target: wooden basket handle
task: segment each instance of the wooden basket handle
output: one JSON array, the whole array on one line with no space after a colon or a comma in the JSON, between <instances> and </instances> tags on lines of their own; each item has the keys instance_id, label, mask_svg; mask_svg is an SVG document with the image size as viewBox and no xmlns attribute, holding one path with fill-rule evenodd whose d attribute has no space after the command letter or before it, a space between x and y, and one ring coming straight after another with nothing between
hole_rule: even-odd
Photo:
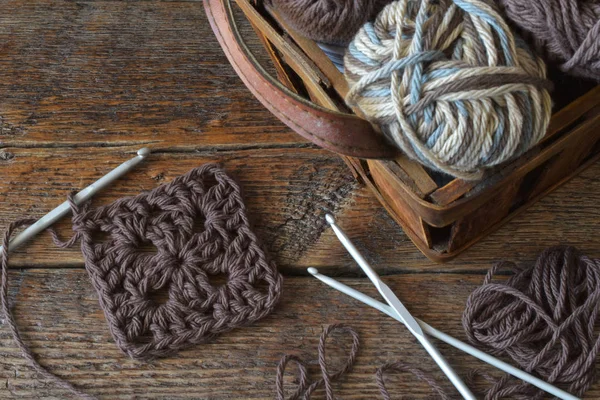
<instances>
[{"instance_id":1,"label":"wooden basket handle","mask_svg":"<svg viewBox=\"0 0 600 400\"><path fill-rule=\"evenodd\" d=\"M375 131L369 122L354 115L332 111L311 102L294 93L269 74L258 62L244 41L236 24L231 3L232 0L204 0L204 5L209 22L230 63L245 84L258 100L272 113L294 131L321 147L340 154L353 157L387 159L397 157L397 150L387 142L381 134ZM245 14L255 24L255 19L262 18L259 13ZM268 23L263 18L262 24Z\"/></svg>"}]
</instances>

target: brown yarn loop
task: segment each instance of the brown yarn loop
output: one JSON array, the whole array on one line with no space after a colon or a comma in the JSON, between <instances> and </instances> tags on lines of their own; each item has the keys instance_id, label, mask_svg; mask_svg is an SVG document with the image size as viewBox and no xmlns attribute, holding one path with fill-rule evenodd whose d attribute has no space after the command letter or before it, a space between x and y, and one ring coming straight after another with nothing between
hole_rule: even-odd
<instances>
[{"instance_id":1,"label":"brown yarn loop","mask_svg":"<svg viewBox=\"0 0 600 400\"><path fill-rule=\"evenodd\" d=\"M536 46L552 60L558 62L561 69L567 73L600 81L600 2L596 0L500 0L508 17L516 24L530 35Z\"/></svg>"},{"instance_id":2,"label":"brown yarn loop","mask_svg":"<svg viewBox=\"0 0 600 400\"><path fill-rule=\"evenodd\" d=\"M596 362L600 349L600 336L598 332L598 314L600 310L600 261L581 255L573 247L554 247L546 250L540 255L533 267L521 268L510 262L497 263L487 274L483 284L469 296L463 318L463 326L470 341L493 355L508 355L525 370L535 374L551 384L566 385L571 393L580 396L596 381ZM545 395L537 388L509 378L503 378L502 382L496 382L488 392L486 398L495 399L506 393L520 393L519 398L538 399ZM504 269L515 273L505 282L492 282L494 275Z\"/></svg>"},{"instance_id":3,"label":"brown yarn loop","mask_svg":"<svg viewBox=\"0 0 600 400\"><path fill-rule=\"evenodd\" d=\"M531 385L523 381L517 379L507 374L502 375L498 378L493 376L478 369L473 369L469 371L465 381L469 387L474 387L477 380L481 379L487 384L488 388L485 392L484 400L496 400L505 399L522 400L541 399L545 397L541 392L535 393Z\"/></svg>"},{"instance_id":4,"label":"brown yarn loop","mask_svg":"<svg viewBox=\"0 0 600 400\"><path fill-rule=\"evenodd\" d=\"M193 344L203 343L220 334L259 320L272 312L281 294L282 277L263 251L249 225L239 186L223 170L212 164L207 164L149 192L134 197L122 198L108 205L93 209L88 204L77 206L70 195L69 200L73 213L73 237L65 242L60 241L55 232L50 229L54 242L61 247L67 247L80 240L86 268L96 290L110 330L118 347L132 358L143 360L166 356ZM35 221L22 219L9 225L3 237L3 249L0 253L2 276L1 294L2 310L15 341L26 359L40 374L83 398L92 398L41 367L21 338L8 304L8 243L14 230ZM211 282L211 275L227 274L227 282L219 286ZM149 253L143 248L150 245L156 249ZM106 237L102 240L98 237L101 232Z\"/></svg>"},{"instance_id":5,"label":"brown yarn loop","mask_svg":"<svg viewBox=\"0 0 600 400\"><path fill-rule=\"evenodd\" d=\"M298 367L298 386L296 390L287 400L295 400L299 399L308 400L317 388L324 386L327 400L335 400L332 383L351 370L355 362L360 346L359 335L353 328L343 324L333 324L325 328L319 339L318 352L318 362L323 378L310 383L306 366L299 357L292 355L284 355L278 364L276 376L276 400L286 400L283 381L287 364L293 361ZM428 374L417 368L401 362L386 363L376 371L376 381L384 400L391 399L384 382L384 373L388 371L410 372L419 380L427 382L442 400L451 399L441 386ZM336 332L349 334L353 341L349 356L342 368L333 374L329 372L325 355L327 337Z\"/></svg>"},{"instance_id":6,"label":"brown yarn loop","mask_svg":"<svg viewBox=\"0 0 600 400\"><path fill-rule=\"evenodd\" d=\"M271 0L273 4L291 26L300 33L314 40L330 44L347 45L365 22L374 19L378 12L393 0Z\"/></svg>"},{"instance_id":7,"label":"brown yarn loop","mask_svg":"<svg viewBox=\"0 0 600 400\"><path fill-rule=\"evenodd\" d=\"M282 357L277 368L276 383L276 396L278 400L285 400L283 380L287 364L292 361L298 366L299 372L299 384L297 389L287 400L295 400L300 398L309 399L313 392L318 388L324 384L328 400L333 400L333 390L331 384L353 368L358 352L360 344L358 333L351 327L341 324L334 324L325 328L319 339L318 352L318 361L322 374L322 378L314 382L310 383L307 369L303 362L298 357L291 355L286 355ZM348 333L352 338L352 346L349 356L342 368L334 373L330 373L326 362L325 349L327 339L333 332L342 333Z\"/></svg>"},{"instance_id":8,"label":"brown yarn loop","mask_svg":"<svg viewBox=\"0 0 600 400\"><path fill-rule=\"evenodd\" d=\"M30 225L36 221L35 219L22 219L17 221L10 223L2 237L2 249L0 253L1 272L0 299L5 321L13 337L13 339L21 351L22 355L35 370L46 379L54 382L61 387L84 399L95 399L95 397L84 393L68 382L58 377L50 372L38 363L34 355L22 339L14 317L11 312L8 297L8 268L9 256L7 250L12 236L15 230Z\"/></svg>"}]
</instances>

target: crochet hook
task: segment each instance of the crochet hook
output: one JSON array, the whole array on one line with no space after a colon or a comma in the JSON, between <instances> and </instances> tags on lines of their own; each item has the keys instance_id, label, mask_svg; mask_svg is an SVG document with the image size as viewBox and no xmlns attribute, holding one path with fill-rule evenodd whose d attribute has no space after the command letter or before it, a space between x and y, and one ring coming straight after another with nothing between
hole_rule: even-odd
<instances>
[{"instance_id":1,"label":"crochet hook","mask_svg":"<svg viewBox=\"0 0 600 400\"><path fill-rule=\"evenodd\" d=\"M439 330L420 320L415 318L417 322L424 332L468 354L511 375L535 386L558 398L565 400L580 400L579 398L536 377L490 355ZM403 320L397 316L390 306L374 299L357 290L350 287L328 276L319 273L317 269L310 267L307 271L322 282L331 287L382 312L404 324Z\"/></svg>"},{"instance_id":2,"label":"crochet hook","mask_svg":"<svg viewBox=\"0 0 600 400\"><path fill-rule=\"evenodd\" d=\"M79 192L74 197L74 203L81 204L88 200L94 195L131 170L151 153L149 148L143 148L137 151L137 156L123 163L90 185ZM61 204L24 230L10 241L8 250L9 252L14 250L41 232L49 227L68 214L71 210L69 203L70 202L66 201ZM2 246L0 247L1 252Z\"/></svg>"},{"instance_id":3,"label":"crochet hook","mask_svg":"<svg viewBox=\"0 0 600 400\"><path fill-rule=\"evenodd\" d=\"M332 215L327 214L326 219L329 224L340 241L378 290L381 295L389 305L394 314L398 317L421 344L459 392L465 400L477 400L474 395L425 334L418 323L388 286L382 281L378 275L362 256L346 235L337 225Z\"/></svg>"}]
</instances>

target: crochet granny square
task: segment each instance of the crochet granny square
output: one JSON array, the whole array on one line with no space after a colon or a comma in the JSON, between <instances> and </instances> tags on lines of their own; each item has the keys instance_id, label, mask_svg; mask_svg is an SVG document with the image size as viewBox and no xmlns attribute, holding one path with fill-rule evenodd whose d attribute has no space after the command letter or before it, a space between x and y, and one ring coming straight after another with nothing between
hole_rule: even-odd
<instances>
[{"instance_id":1,"label":"crochet granny square","mask_svg":"<svg viewBox=\"0 0 600 400\"><path fill-rule=\"evenodd\" d=\"M217 335L259 320L271 312L279 298L282 286L282 278L259 244L249 225L239 186L217 165L207 164L149 192L133 197L120 199L106 206L75 212L72 228L79 234L86 267L97 293L111 332L119 348L134 359L149 359L168 355L193 344L203 343ZM220 284L214 278L224 275L227 281Z\"/></svg>"}]
</instances>

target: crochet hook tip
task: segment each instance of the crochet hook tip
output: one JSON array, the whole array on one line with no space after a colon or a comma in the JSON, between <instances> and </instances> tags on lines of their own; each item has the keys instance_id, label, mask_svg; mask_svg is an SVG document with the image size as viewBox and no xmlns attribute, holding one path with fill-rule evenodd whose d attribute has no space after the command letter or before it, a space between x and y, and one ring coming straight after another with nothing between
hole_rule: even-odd
<instances>
[{"instance_id":1,"label":"crochet hook tip","mask_svg":"<svg viewBox=\"0 0 600 400\"><path fill-rule=\"evenodd\" d=\"M311 267L307 269L308 273L314 276L315 274L316 276L319 272L317 271L319 270L313 267Z\"/></svg>"},{"instance_id":2,"label":"crochet hook tip","mask_svg":"<svg viewBox=\"0 0 600 400\"><path fill-rule=\"evenodd\" d=\"M145 147L137 151L137 155L142 158L146 158L151 152L151 151L149 148Z\"/></svg>"},{"instance_id":3,"label":"crochet hook tip","mask_svg":"<svg viewBox=\"0 0 600 400\"><path fill-rule=\"evenodd\" d=\"M325 218L328 224L332 225L335 224L335 220L333 216L334 215L328 214L325 215Z\"/></svg>"}]
</instances>

